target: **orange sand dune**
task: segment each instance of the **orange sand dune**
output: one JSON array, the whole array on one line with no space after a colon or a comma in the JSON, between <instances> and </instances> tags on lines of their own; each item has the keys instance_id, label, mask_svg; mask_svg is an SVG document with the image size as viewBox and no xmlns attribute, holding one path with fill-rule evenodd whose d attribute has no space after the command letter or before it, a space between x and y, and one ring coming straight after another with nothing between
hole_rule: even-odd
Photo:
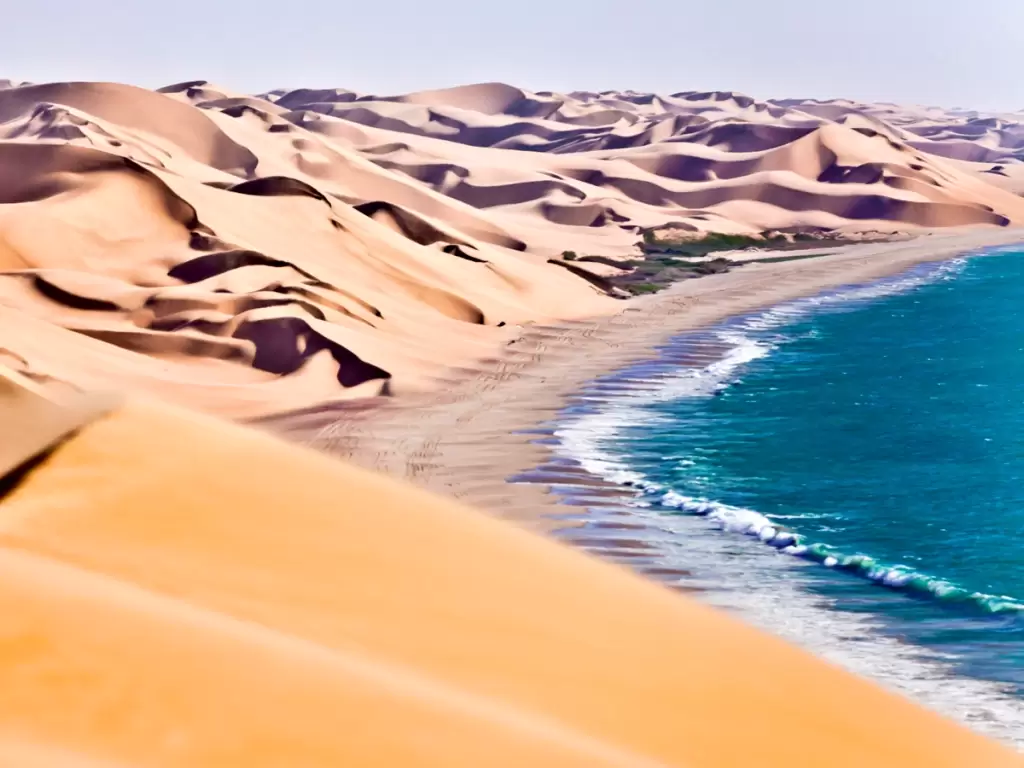
<instances>
[{"instance_id":1,"label":"orange sand dune","mask_svg":"<svg viewBox=\"0 0 1024 768\"><path fill-rule=\"evenodd\" d=\"M451 371L496 353L522 323L611 313L619 306L583 267L548 262L565 251L616 257L636 255L643 229L672 226L676 231L754 233L764 230L908 231L957 226L991 227L1024 221L1021 127L1015 116L846 102L762 101L731 93L536 93L497 83L381 98L340 89L279 91L248 97L196 80L152 91L110 83L6 84L0 94L0 364L36 380L89 389L112 384L237 417L250 417L325 401L435 387Z\"/></svg>"},{"instance_id":2,"label":"orange sand dune","mask_svg":"<svg viewBox=\"0 0 1024 768\"><path fill-rule=\"evenodd\" d=\"M1020 766L1012 752L717 612L620 570L460 506L240 427L155 404L130 403L90 423L25 474L7 482L0 514L0 760L18 766L510 766L808 766Z\"/></svg>"}]
</instances>

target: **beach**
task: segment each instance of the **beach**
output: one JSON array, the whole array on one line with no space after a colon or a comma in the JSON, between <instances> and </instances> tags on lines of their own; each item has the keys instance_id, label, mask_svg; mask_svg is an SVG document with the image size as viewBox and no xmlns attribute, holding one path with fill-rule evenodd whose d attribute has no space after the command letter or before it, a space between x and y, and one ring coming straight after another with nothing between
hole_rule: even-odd
<instances>
[{"instance_id":1,"label":"beach","mask_svg":"<svg viewBox=\"0 0 1024 768\"><path fill-rule=\"evenodd\" d=\"M508 479L540 466L550 453L544 443L544 426L587 381L652 355L652 349L677 333L711 325L733 316L847 284L861 283L892 275L917 265L1024 241L1024 229L1004 229L929 235L906 242L850 245L814 259L746 266L727 273L683 281L660 293L628 300L617 314L594 319L527 328L506 347L506 354L453 375L451 381L432 392L278 416L262 421L263 425L287 438L471 504L534 529L551 529L559 500L538 484L510 484ZM584 478L596 488L604 481Z\"/></svg>"}]
</instances>

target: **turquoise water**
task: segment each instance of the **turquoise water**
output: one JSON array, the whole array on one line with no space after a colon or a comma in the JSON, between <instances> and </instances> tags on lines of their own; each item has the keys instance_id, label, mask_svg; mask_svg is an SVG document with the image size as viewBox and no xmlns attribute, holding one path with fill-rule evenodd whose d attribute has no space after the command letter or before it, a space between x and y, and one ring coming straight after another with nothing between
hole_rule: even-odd
<instances>
[{"instance_id":1,"label":"turquoise water","mask_svg":"<svg viewBox=\"0 0 1024 768\"><path fill-rule=\"evenodd\" d=\"M555 429L560 459L635 490L638 498L624 507L597 506L567 535L654 574L674 573L681 586L735 593L722 602L819 650L834 650L841 662L910 690L922 679L934 682L919 696L938 708L960 692L952 714L994 722L1000 735L1023 739L1024 663L1024 253L1007 252L927 267L870 286L852 286L736 319L711 330L680 336L662 349L659 357L593 383ZM625 547L622 530L636 530ZM601 538L610 525L617 538Z\"/></svg>"}]
</instances>

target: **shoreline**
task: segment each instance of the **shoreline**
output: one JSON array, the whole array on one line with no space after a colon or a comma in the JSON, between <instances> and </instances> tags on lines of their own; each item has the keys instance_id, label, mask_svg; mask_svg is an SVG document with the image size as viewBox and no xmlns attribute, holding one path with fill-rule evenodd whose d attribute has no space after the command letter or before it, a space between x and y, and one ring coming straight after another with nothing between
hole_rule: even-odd
<instances>
[{"instance_id":1,"label":"shoreline","mask_svg":"<svg viewBox=\"0 0 1024 768\"><path fill-rule=\"evenodd\" d=\"M1021 750L1024 745L1012 725L1020 721L1021 707L997 682L952 675L938 660L921 659L866 618L830 613L824 622L819 609L767 567L777 565L775 545L752 549L740 568L725 566L733 561L730 537L696 537L702 548L675 559L660 554L661 518L652 526L634 504L640 489L559 450L565 440L554 431L638 385L631 374L668 362L688 366L710 352L692 339L738 318L798 299L915 273L916 268L1023 242L1024 231L1008 232L925 238L909 243L857 246L813 260L764 265L682 282L658 294L634 299L616 315L591 321L532 328L511 346L522 348L453 383L451 389L350 412L350 418L324 425L303 440L312 446L460 500L601 559L640 574L672 590L692 594L707 603L962 724ZM753 576L755 584L770 583L773 590L789 589L790 598L744 600L744 596L762 594L747 581ZM686 525L704 519L688 515L675 522L680 541L695 541ZM845 636L868 634L873 638L868 647L842 641ZM709 562L719 563L713 583L697 571ZM796 616L814 631L796 631L790 626ZM678 337L691 339L675 349L667 342Z\"/></svg>"},{"instance_id":2,"label":"shoreline","mask_svg":"<svg viewBox=\"0 0 1024 768\"><path fill-rule=\"evenodd\" d=\"M917 264L890 276L826 288L815 294L730 317L707 327L679 333L639 361L592 380L575 394L546 431L552 448L546 462L511 480L516 483L547 483L564 510L550 534L566 544L644 575L668 588L687 593L881 685L994 738L1024 750L1024 737L1016 726L1024 715L1024 706L1009 682L970 672L943 656L942 648L902 633L899 620L889 624L884 599L879 600L880 612L866 611L850 614L815 597L814 586L841 574L935 605L968 604L986 617L1022 615L1024 604L1002 594L974 591L942 577L943 572L891 562L824 544L784 519L780 521L749 507L684 490L658 474L660 453L649 450L640 426L653 405L688 397L709 398L716 385L745 377L737 369L750 361L771 353L780 328L838 306L876 302L880 297L915 293L923 286L957 278L966 266L965 257ZM810 576L802 575L809 563L828 568ZM740 555L737 534L753 541ZM1003 251L995 249L973 255L975 261ZM605 441L626 434L614 447ZM677 459L688 454L667 448Z\"/></svg>"},{"instance_id":3,"label":"shoreline","mask_svg":"<svg viewBox=\"0 0 1024 768\"><path fill-rule=\"evenodd\" d=\"M1024 704L1013 690L1013 683L973 674L944 656L942 649L903 632L899 617L890 625L883 591L876 610L848 613L815 591L822 584L854 576L866 591L873 582L935 609L943 603L968 603L988 617L1020 614L1023 604L1002 595L975 592L943 579L940 572L898 565L824 544L800 529L800 523L759 513L758 506L737 506L697 492L695 497L659 474L664 449L679 460L688 454L671 446L652 449L639 425L674 419L658 406L683 399L710 400L713 391L745 378L743 367L786 344L787 326L840 307L911 294L938 282L955 282L966 266L965 257L916 265L889 277L825 289L804 299L797 299L728 318L718 324L678 334L652 352L652 356L593 380L577 393L543 432L552 449L546 462L510 482L548 484L565 512L552 517L558 524L548 533L564 543L698 599L993 738L1024 750L1024 737L1017 726L1024 717ZM853 600L863 607L864 596Z\"/></svg>"},{"instance_id":4,"label":"shoreline","mask_svg":"<svg viewBox=\"0 0 1024 768\"><path fill-rule=\"evenodd\" d=\"M261 420L263 427L288 439L470 504L535 530L551 531L560 506L558 495L542 484L511 484L508 479L541 466L552 451L539 440L538 428L554 418L569 399L593 379L653 356L653 348L680 333L710 326L732 317L843 285L888 277L922 263L945 261L967 253L1024 242L1024 228L926 235L909 241L852 245L813 259L745 266L726 273L683 281L659 293L630 299L617 314L567 323L529 326L498 356L456 374L435 391L356 402L345 402Z\"/></svg>"}]
</instances>

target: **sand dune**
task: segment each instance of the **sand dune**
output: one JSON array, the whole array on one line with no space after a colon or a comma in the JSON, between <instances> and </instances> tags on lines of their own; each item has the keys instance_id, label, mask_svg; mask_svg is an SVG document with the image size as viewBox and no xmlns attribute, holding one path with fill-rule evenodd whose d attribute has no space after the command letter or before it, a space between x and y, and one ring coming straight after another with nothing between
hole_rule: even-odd
<instances>
[{"instance_id":1,"label":"sand dune","mask_svg":"<svg viewBox=\"0 0 1024 768\"><path fill-rule=\"evenodd\" d=\"M1024 221L1020 154L1024 131L1014 116L833 101L759 101L734 93L535 93L500 83L393 96L372 96L342 89L276 91L253 97L197 80L152 91L110 83L4 84L0 92L0 347L24 375L83 388L119 385L241 418L323 401L430 388L454 369L495 353L513 334L517 323L609 313L619 305L585 268L548 262L566 250L615 258L635 255L643 229L669 227L681 232L757 233L765 229L888 232L959 226L1001 226Z\"/></svg>"},{"instance_id":2,"label":"sand dune","mask_svg":"<svg viewBox=\"0 0 1024 768\"><path fill-rule=\"evenodd\" d=\"M1012 752L723 615L628 573L456 504L240 427L157 404L130 401L91 421L31 470L14 478L0 502L0 761L17 766L586 766L797 766L928 765L1019 765Z\"/></svg>"}]
</instances>

